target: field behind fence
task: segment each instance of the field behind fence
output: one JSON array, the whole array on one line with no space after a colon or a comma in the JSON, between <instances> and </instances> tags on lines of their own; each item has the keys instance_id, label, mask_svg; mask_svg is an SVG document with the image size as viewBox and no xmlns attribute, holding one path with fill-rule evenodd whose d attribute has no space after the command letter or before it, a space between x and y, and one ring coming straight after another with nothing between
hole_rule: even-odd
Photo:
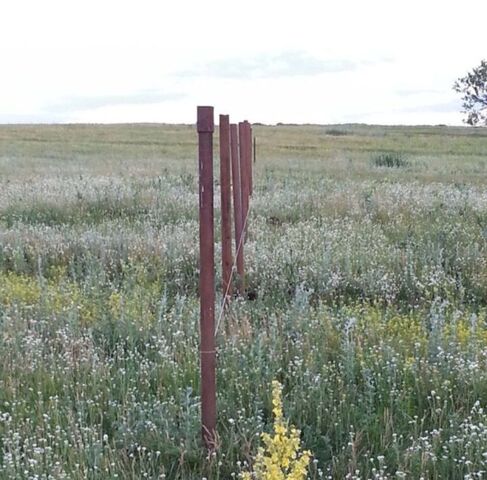
<instances>
[{"instance_id":1,"label":"field behind fence","mask_svg":"<svg viewBox=\"0 0 487 480\"><path fill-rule=\"evenodd\" d=\"M206 459L200 444L197 135L194 126L127 125L109 126L0 126L0 449L0 478L110 479L115 478L227 479L249 468L259 444L259 435L271 427L271 380L278 379L283 385L285 415L302 431L303 445L314 454L310 478L477 478L486 468L487 328L487 133L481 129L435 127L301 126L253 126L257 149L248 237L245 246L246 294L232 301L217 331L218 365L218 448L214 455ZM215 174L215 248L218 316L222 289L219 209L220 185ZM215 173L219 171L218 128L215 132Z\"/></svg>"}]
</instances>

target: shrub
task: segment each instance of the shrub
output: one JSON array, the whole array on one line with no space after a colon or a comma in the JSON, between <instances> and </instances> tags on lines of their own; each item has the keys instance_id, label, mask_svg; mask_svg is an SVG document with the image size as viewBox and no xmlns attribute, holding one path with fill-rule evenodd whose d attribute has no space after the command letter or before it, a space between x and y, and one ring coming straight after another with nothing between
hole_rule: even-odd
<instances>
[{"instance_id":1,"label":"shrub","mask_svg":"<svg viewBox=\"0 0 487 480\"><path fill-rule=\"evenodd\" d=\"M385 153L378 154L373 157L372 162L376 167L399 168L404 168L410 166L410 162L406 159L404 157L401 153L395 152L387 152Z\"/></svg>"},{"instance_id":2,"label":"shrub","mask_svg":"<svg viewBox=\"0 0 487 480\"><path fill-rule=\"evenodd\" d=\"M343 136L350 135L351 133L345 130L344 130L332 128L330 129L328 129L325 131L326 135L335 136Z\"/></svg>"}]
</instances>

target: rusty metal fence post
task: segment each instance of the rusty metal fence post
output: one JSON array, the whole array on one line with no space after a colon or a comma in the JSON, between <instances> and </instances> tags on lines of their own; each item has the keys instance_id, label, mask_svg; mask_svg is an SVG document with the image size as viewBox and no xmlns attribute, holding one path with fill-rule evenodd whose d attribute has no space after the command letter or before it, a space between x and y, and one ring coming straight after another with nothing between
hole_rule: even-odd
<instances>
[{"instance_id":1,"label":"rusty metal fence post","mask_svg":"<svg viewBox=\"0 0 487 480\"><path fill-rule=\"evenodd\" d=\"M247 226L246 224L249 207L249 178L248 159L247 130L244 122L239 122L239 146L240 168L241 185L242 207L242 227L243 243L245 241Z\"/></svg>"},{"instance_id":2,"label":"rusty metal fence post","mask_svg":"<svg viewBox=\"0 0 487 480\"><path fill-rule=\"evenodd\" d=\"M242 208L241 177L241 172L239 156L238 133L236 124L230 124L231 150L232 180L233 193L234 213L235 245L235 250L237 271L239 279L237 290L239 294L243 294L245 281L244 270L244 248L242 234L242 221L243 217Z\"/></svg>"},{"instance_id":3,"label":"rusty metal fence post","mask_svg":"<svg viewBox=\"0 0 487 480\"><path fill-rule=\"evenodd\" d=\"M247 139L247 159L249 174L249 196L252 196L253 192L253 176L252 153L253 149L252 134L252 128L250 123L246 120L245 124Z\"/></svg>"},{"instance_id":4,"label":"rusty metal fence post","mask_svg":"<svg viewBox=\"0 0 487 480\"><path fill-rule=\"evenodd\" d=\"M253 162L255 165L256 161L257 149L256 141L256 137L253 137Z\"/></svg>"},{"instance_id":5,"label":"rusty metal fence post","mask_svg":"<svg viewBox=\"0 0 487 480\"><path fill-rule=\"evenodd\" d=\"M215 273L214 250L213 149L214 117L214 108L209 106L198 106L197 111L198 151L199 167L199 219L200 269L199 284L200 306L200 343L202 436L206 449L213 450L216 446L216 357L215 334ZM253 188L252 155L255 163L255 138L252 146L252 127L248 121L231 124L228 115L220 115L219 129L220 135L220 160L222 265L223 307L232 295L232 250L231 213L232 185L233 189L236 264L239 277L238 292L243 295L245 289L244 248L249 210L249 203Z\"/></svg>"},{"instance_id":6,"label":"rusty metal fence post","mask_svg":"<svg viewBox=\"0 0 487 480\"><path fill-rule=\"evenodd\" d=\"M232 294L232 288L231 284L232 274L232 243L231 212L231 189L230 172L231 168L230 147L230 123L228 115L219 115L219 122L220 144L220 176L221 198L221 231L222 253L222 280L223 298L224 306L226 306Z\"/></svg>"},{"instance_id":7,"label":"rusty metal fence post","mask_svg":"<svg viewBox=\"0 0 487 480\"><path fill-rule=\"evenodd\" d=\"M201 403L202 435L205 446L210 450L214 448L216 433L216 363L215 340L215 284L214 255L214 216L213 193L213 142L214 120L213 107L204 107L200 106L197 110L197 125L199 149L199 198L200 274L199 283L200 305L200 354L201 376Z\"/></svg>"}]
</instances>

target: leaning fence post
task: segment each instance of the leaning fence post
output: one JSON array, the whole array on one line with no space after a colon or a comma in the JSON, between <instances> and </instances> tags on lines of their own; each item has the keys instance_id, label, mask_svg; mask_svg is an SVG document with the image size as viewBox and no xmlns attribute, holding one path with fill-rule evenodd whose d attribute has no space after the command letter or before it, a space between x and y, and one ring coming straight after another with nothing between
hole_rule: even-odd
<instances>
[{"instance_id":1,"label":"leaning fence post","mask_svg":"<svg viewBox=\"0 0 487 480\"><path fill-rule=\"evenodd\" d=\"M200 274L199 283L200 305L200 354L201 376L201 413L203 442L208 449L212 450L215 444L216 428L216 363L215 340L215 319L214 315L215 305L214 235L213 177L213 134L214 128L213 107L204 107L200 106L197 110L197 126L199 146L199 223L200 245Z\"/></svg>"},{"instance_id":2,"label":"leaning fence post","mask_svg":"<svg viewBox=\"0 0 487 480\"><path fill-rule=\"evenodd\" d=\"M244 269L244 248L242 234L242 217L243 219L242 208L241 177L240 176L241 171L240 167L237 124L230 124L231 150L232 178L233 193L234 213L235 243L235 251L237 271L239 279L238 290L238 294L243 294L245 282Z\"/></svg>"},{"instance_id":3,"label":"leaning fence post","mask_svg":"<svg viewBox=\"0 0 487 480\"><path fill-rule=\"evenodd\" d=\"M219 115L219 121L220 143L220 175L221 197L221 231L222 253L222 282L224 306L226 306L232 294L231 282L232 274L232 245L231 210L230 161L230 124L228 115Z\"/></svg>"}]
</instances>

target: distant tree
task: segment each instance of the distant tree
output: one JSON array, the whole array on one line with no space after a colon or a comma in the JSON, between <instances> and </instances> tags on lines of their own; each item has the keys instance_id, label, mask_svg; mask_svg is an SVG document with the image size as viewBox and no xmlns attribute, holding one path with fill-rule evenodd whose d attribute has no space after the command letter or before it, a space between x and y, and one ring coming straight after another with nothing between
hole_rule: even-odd
<instances>
[{"instance_id":1,"label":"distant tree","mask_svg":"<svg viewBox=\"0 0 487 480\"><path fill-rule=\"evenodd\" d=\"M464 111L467 115L465 122L470 125L487 125L487 60L482 60L479 66L475 68L464 77L460 78L455 82L453 87L455 91L462 94L463 105Z\"/></svg>"}]
</instances>

